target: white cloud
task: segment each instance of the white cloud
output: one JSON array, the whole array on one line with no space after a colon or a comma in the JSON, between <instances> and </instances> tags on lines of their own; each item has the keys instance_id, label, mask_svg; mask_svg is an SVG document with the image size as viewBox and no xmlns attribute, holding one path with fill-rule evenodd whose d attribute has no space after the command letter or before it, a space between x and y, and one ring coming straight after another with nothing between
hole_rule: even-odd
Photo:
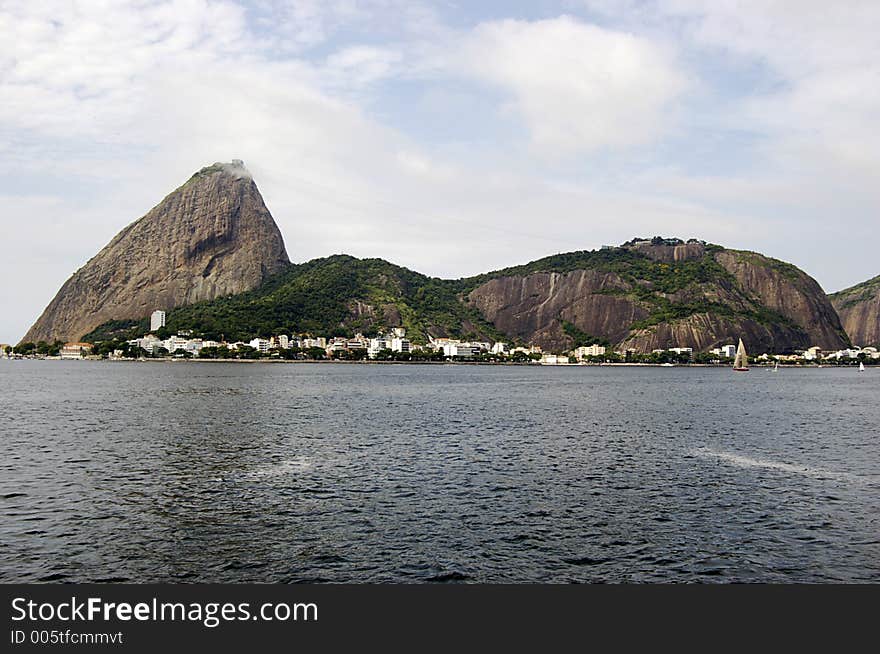
<instances>
[{"instance_id":1,"label":"white cloud","mask_svg":"<svg viewBox=\"0 0 880 654\"><path fill-rule=\"evenodd\" d=\"M687 77L678 67L673 53L657 44L630 34L605 29L564 16L559 18L532 22L513 20L483 23L466 38L456 62L463 74L470 74L497 85L512 94L512 107L527 123L535 146L542 151L558 154L648 143L664 134L669 125L671 105L687 88Z\"/></svg>"},{"instance_id":2,"label":"white cloud","mask_svg":"<svg viewBox=\"0 0 880 654\"><path fill-rule=\"evenodd\" d=\"M322 75L331 77L331 83L341 86L354 85L358 87L366 86L391 75L395 67L402 60L402 54L394 49L360 45L348 47L334 53L328 57L322 71Z\"/></svg>"}]
</instances>

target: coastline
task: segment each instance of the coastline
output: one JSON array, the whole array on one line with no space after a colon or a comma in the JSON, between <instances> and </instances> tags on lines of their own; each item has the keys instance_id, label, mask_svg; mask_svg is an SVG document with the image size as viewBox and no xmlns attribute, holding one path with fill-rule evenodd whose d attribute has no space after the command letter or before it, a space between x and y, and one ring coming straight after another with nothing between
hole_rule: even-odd
<instances>
[{"instance_id":1,"label":"coastline","mask_svg":"<svg viewBox=\"0 0 880 654\"><path fill-rule=\"evenodd\" d=\"M58 357L22 357L8 359L3 357L0 361L24 360L31 361L85 361L128 364L135 363L170 364L215 363L259 364L319 364L342 365L442 365L465 366L516 366L562 368L600 367L697 368L729 368L729 364L697 363L678 363L670 364L631 362L618 362L551 364L537 362L471 361L402 361L384 360L304 359L300 360L267 358L252 359L170 358L114 359L94 358L72 359L62 359ZM782 369L808 369L857 367L854 365L818 364L779 364ZM750 364L751 369L774 369L774 364Z\"/></svg>"}]
</instances>

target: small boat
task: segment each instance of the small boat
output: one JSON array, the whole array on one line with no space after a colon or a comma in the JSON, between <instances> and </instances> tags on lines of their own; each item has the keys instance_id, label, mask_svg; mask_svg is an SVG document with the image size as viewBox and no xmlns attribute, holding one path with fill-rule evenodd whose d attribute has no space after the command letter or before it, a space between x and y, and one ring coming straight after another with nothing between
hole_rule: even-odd
<instances>
[{"instance_id":1,"label":"small boat","mask_svg":"<svg viewBox=\"0 0 880 654\"><path fill-rule=\"evenodd\" d=\"M737 350L734 361L733 368L734 371L739 372L748 371L748 357L742 340L740 337Z\"/></svg>"},{"instance_id":2,"label":"small boat","mask_svg":"<svg viewBox=\"0 0 880 654\"><path fill-rule=\"evenodd\" d=\"M779 369L778 360L775 364L774 369L773 367L773 372L778 372Z\"/></svg>"},{"instance_id":3,"label":"small boat","mask_svg":"<svg viewBox=\"0 0 880 654\"><path fill-rule=\"evenodd\" d=\"M864 372L865 370L864 364L865 363L861 362L859 364L859 370L860 372Z\"/></svg>"}]
</instances>

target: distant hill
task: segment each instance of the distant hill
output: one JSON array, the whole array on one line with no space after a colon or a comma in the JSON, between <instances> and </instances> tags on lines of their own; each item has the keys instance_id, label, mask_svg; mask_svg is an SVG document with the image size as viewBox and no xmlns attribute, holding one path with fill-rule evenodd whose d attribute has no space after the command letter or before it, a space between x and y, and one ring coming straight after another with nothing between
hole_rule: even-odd
<instances>
[{"instance_id":1,"label":"distant hill","mask_svg":"<svg viewBox=\"0 0 880 654\"><path fill-rule=\"evenodd\" d=\"M853 343L862 346L880 346L880 275L854 286L833 294L829 296L840 317L845 330Z\"/></svg>"},{"instance_id":2,"label":"distant hill","mask_svg":"<svg viewBox=\"0 0 880 654\"><path fill-rule=\"evenodd\" d=\"M142 334L148 327L146 318L154 309L166 309L168 330L189 329L206 336L236 340L282 333L345 335L403 325L416 343L441 336L538 344L553 351L596 342L641 351L678 346L704 350L743 338L751 352L784 351L816 345L836 350L849 342L833 307L817 282L793 265L752 252L733 250L691 239L633 239L620 246L554 255L528 263L460 280L435 279L379 259L362 259L340 254L299 264L289 263L279 231L248 172L238 161L205 167L142 218L124 229L111 243L69 279L24 340L98 340Z\"/></svg>"}]
</instances>

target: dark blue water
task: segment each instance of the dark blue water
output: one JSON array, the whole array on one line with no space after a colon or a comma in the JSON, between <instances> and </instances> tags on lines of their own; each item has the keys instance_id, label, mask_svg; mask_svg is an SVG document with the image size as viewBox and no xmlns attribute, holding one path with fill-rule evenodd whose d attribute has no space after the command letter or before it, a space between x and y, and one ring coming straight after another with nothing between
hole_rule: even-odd
<instances>
[{"instance_id":1,"label":"dark blue water","mask_svg":"<svg viewBox=\"0 0 880 654\"><path fill-rule=\"evenodd\" d=\"M259 582L663 582L678 581L879 582L880 574L880 370L837 369L734 372L709 368L541 367L436 365L149 363L0 361L0 581Z\"/></svg>"}]
</instances>

